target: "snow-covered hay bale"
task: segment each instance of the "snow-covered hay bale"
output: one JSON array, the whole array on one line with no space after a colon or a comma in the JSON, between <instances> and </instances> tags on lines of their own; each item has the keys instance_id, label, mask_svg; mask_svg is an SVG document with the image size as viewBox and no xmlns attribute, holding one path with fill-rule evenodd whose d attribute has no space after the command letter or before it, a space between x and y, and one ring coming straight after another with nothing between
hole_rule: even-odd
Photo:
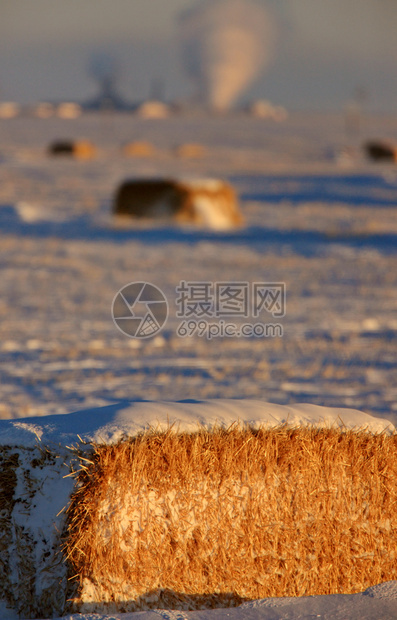
<instances>
[{"instance_id":1,"label":"snow-covered hay bale","mask_svg":"<svg viewBox=\"0 0 397 620\"><path fill-rule=\"evenodd\" d=\"M235 426L227 430L221 428L194 433L150 432L116 445L96 445L89 461L84 460L68 512L69 528L66 540L66 551L75 576L74 607L80 611L131 611L152 608L192 609L240 604L245 599L358 592L372 585L397 578L397 530L397 437L331 429L287 429L257 430Z\"/></svg>"},{"instance_id":2,"label":"snow-covered hay bale","mask_svg":"<svg viewBox=\"0 0 397 620\"><path fill-rule=\"evenodd\" d=\"M333 410L310 405L282 406L256 401L219 401L172 403L118 403L102 408L65 415L0 421L0 597L22 618L56 617L74 611L98 613L156 608L193 609L237 605L244 600L273 596L288 596L359 592L373 585L397 578L397 434L387 429L388 423L353 410ZM369 430L352 431L358 424Z\"/></svg>"},{"instance_id":3,"label":"snow-covered hay bale","mask_svg":"<svg viewBox=\"0 0 397 620\"><path fill-rule=\"evenodd\" d=\"M397 162L397 147L395 144L381 140L373 140L367 141L364 145L364 150L367 156L370 160L380 162L384 161L389 162Z\"/></svg>"},{"instance_id":4,"label":"snow-covered hay bale","mask_svg":"<svg viewBox=\"0 0 397 620\"><path fill-rule=\"evenodd\" d=\"M126 181L119 187L114 198L113 209L113 214L141 218L171 219L181 223L189 223L213 229L229 229L242 224L242 218L240 213L236 194L231 185L222 181L209 179L193 181L181 181L162 179L143 179Z\"/></svg>"},{"instance_id":5,"label":"snow-covered hay bale","mask_svg":"<svg viewBox=\"0 0 397 620\"><path fill-rule=\"evenodd\" d=\"M154 155L156 151L154 147L150 142L142 141L136 141L127 143L122 146L122 152L125 157L150 157Z\"/></svg>"},{"instance_id":6,"label":"snow-covered hay bale","mask_svg":"<svg viewBox=\"0 0 397 620\"><path fill-rule=\"evenodd\" d=\"M66 156L73 157L77 159L93 159L96 155L96 148L92 143L86 140L80 140L76 141L68 140L57 140L50 144L48 148L48 154L51 156Z\"/></svg>"}]
</instances>

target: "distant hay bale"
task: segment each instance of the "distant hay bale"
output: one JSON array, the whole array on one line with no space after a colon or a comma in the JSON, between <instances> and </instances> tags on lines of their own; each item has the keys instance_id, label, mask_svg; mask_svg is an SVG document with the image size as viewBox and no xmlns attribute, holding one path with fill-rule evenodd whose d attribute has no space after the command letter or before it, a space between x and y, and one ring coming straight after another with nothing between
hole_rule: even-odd
<instances>
[{"instance_id":1,"label":"distant hay bale","mask_svg":"<svg viewBox=\"0 0 397 620\"><path fill-rule=\"evenodd\" d=\"M162 119L166 118L170 116L170 108L164 103L160 101L150 101L150 100L142 103L136 110L136 114L140 117L146 119Z\"/></svg>"},{"instance_id":2,"label":"distant hay bale","mask_svg":"<svg viewBox=\"0 0 397 620\"><path fill-rule=\"evenodd\" d=\"M50 103L46 102L42 102L38 104L34 108L33 112L35 116L39 118L46 119L52 117L54 114L54 105Z\"/></svg>"},{"instance_id":3,"label":"distant hay bale","mask_svg":"<svg viewBox=\"0 0 397 620\"><path fill-rule=\"evenodd\" d=\"M20 105L14 102L0 102L0 119L9 119L17 117L20 113Z\"/></svg>"},{"instance_id":4,"label":"distant hay bale","mask_svg":"<svg viewBox=\"0 0 397 620\"><path fill-rule=\"evenodd\" d=\"M229 184L218 180L181 181L162 179L144 179L126 181L119 187L114 198L113 211L115 215L129 216L133 218L159 218L172 219L180 223L189 223L213 229L227 229L242 225L242 220L235 191Z\"/></svg>"},{"instance_id":5,"label":"distant hay bale","mask_svg":"<svg viewBox=\"0 0 397 620\"><path fill-rule=\"evenodd\" d=\"M123 145L122 150L123 155L127 157L150 157L154 155L156 151L154 147L151 143L144 141L137 141L133 142L130 142Z\"/></svg>"},{"instance_id":6,"label":"distant hay bale","mask_svg":"<svg viewBox=\"0 0 397 620\"><path fill-rule=\"evenodd\" d=\"M266 100L259 100L251 103L248 107L248 111L251 116L258 118L268 119L277 122L282 122L288 119L288 113L286 109L282 106L274 105L270 102Z\"/></svg>"},{"instance_id":7,"label":"distant hay bale","mask_svg":"<svg viewBox=\"0 0 397 620\"><path fill-rule=\"evenodd\" d=\"M153 608L198 609L236 605L247 599L359 592L372 585L397 578L397 436L373 435L367 432L309 428L293 429L285 427L257 430L235 426L227 430L221 428L193 433L149 432L115 445L96 445L88 460L84 457L68 511L68 530L64 541L74 586L67 596L73 599L72 609L83 613L94 612L134 611Z\"/></svg>"},{"instance_id":8,"label":"distant hay bale","mask_svg":"<svg viewBox=\"0 0 397 620\"><path fill-rule=\"evenodd\" d=\"M79 104L72 102L64 102L59 104L56 110L56 113L59 118L68 119L74 119L79 117L82 113L82 108Z\"/></svg>"},{"instance_id":9,"label":"distant hay bale","mask_svg":"<svg viewBox=\"0 0 397 620\"><path fill-rule=\"evenodd\" d=\"M84 140L73 141L71 140L57 140L50 144L48 148L48 154L51 156L66 156L73 157L77 159L93 159L96 155L96 148L91 142Z\"/></svg>"},{"instance_id":10,"label":"distant hay bale","mask_svg":"<svg viewBox=\"0 0 397 620\"><path fill-rule=\"evenodd\" d=\"M380 162L397 162L397 146L391 143L381 140L373 140L367 141L364 145L364 150L368 158L373 161Z\"/></svg>"},{"instance_id":11,"label":"distant hay bale","mask_svg":"<svg viewBox=\"0 0 397 620\"><path fill-rule=\"evenodd\" d=\"M199 159L204 157L207 153L206 148L202 145L198 143L186 143L180 145L176 147L175 152L178 157L186 159Z\"/></svg>"}]
</instances>

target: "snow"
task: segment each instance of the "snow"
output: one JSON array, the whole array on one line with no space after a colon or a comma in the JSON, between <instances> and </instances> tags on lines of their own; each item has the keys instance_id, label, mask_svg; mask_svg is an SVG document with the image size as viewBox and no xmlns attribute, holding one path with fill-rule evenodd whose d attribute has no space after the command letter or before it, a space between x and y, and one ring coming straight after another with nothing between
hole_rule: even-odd
<instances>
[{"instance_id":1,"label":"snow","mask_svg":"<svg viewBox=\"0 0 397 620\"><path fill-rule=\"evenodd\" d=\"M194 208L195 212L205 227L214 230L225 230L232 229L233 227L227 212L222 212L222 208L219 207L214 199L203 196L197 196L194 200Z\"/></svg>"},{"instance_id":2,"label":"snow","mask_svg":"<svg viewBox=\"0 0 397 620\"><path fill-rule=\"evenodd\" d=\"M377 433L397 425L397 390L395 385L397 317L397 174L395 166L374 166L362 160L357 145L347 145L342 115L291 113L284 124L237 116L229 118L185 117L151 121L120 115L83 115L76 120L19 118L0 121L0 229L2 277L0 281L0 442L29 446L48 443L68 445L79 439L115 442L125 433L134 434L151 425L176 424L181 430L235 422L340 425L353 428L364 426ZM133 177L220 178L231 182L240 195L245 227L230 233L140 223L121 228L110 217L111 197L121 180ZM288 311L283 321L284 337L275 339L178 337L174 301L179 281L286 282ZM288 599L269 599L240 608L186 613L161 611L108 616L90 614L69 616L69 620L184 618L209 620L219 618L397 618L396 582L374 586L362 594ZM170 317L161 334L143 341L128 339L116 330L109 313L116 292L131 281L149 281L163 289L170 303ZM98 158L85 162L48 159L45 149L51 141L65 135L72 139L86 138L98 146ZM363 137L382 135L397 139L397 119L369 114L362 124ZM153 157L124 159L120 147L129 138L148 141L156 147ZM196 161L175 157L175 138L181 143L202 143L205 155ZM53 479L45 481L46 501L63 505L71 479L66 478L62 492ZM44 514L32 513L38 529L48 529ZM16 620L17 614L0 606L2 620ZM350 146L348 161L341 156Z\"/></svg>"},{"instance_id":3,"label":"snow","mask_svg":"<svg viewBox=\"0 0 397 620\"><path fill-rule=\"evenodd\" d=\"M310 404L280 405L254 400L219 399L215 400L172 402L135 402L121 401L107 406L79 411L69 414L27 418L15 420L0 420L0 444L30 447L37 445L38 440L43 445L55 445L69 446L79 442L79 438L84 442L115 443L126 436L130 437L150 428L165 430L171 425L179 432L193 432L201 428L209 429L214 426L229 427L237 422L257 428L261 426L275 427L284 423L295 427L300 426L333 427L345 429L365 429L376 433L395 432L395 428L390 422L353 409L323 407Z\"/></svg>"},{"instance_id":4,"label":"snow","mask_svg":"<svg viewBox=\"0 0 397 620\"><path fill-rule=\"evenodd\" d=\"M376 619L389 620L395 620L397 613L397 581L377 585L369 588L362 593L347 595L341 594L312 597L265 599L246 603L236 608L221 609L189 612L166 610L158 610L130 613L115 613L111 615L90 613L86 614L75 614L64 616L62 620L157 620L161 618L165 620L238 620L242 618L246 620L300 620L316 618L321 618L325 620L372 620ZM0 605L0 612L2 620L19 620L15 614Z\"/></svg>"}]
</instances>

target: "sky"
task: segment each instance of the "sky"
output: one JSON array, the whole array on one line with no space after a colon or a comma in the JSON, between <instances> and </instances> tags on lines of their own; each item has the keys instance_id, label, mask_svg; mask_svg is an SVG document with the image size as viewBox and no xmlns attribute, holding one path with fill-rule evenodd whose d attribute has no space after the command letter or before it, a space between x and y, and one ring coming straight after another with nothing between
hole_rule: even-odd
<instances>
[{"instance_id":1,"label":"sky","mask_svg":"<svg viewBox=\"0 0 397 620\"><path fill-rule=\"evenodd\" d=\"M117 87L126 98L136 101L144 99L155 92L170 100L188 100L195 88L184 67L178 15L205 0L33 0L0 0L0 100L14 100L24 103L46 100L85 100L95 95L97 87L92 70L93 58L111 57L117 72ZM395 34L397 23L397 1L391 0L255 0L265 8L272 25L273 44L271 59L242 94L239 103L261 97L290 108L340 108L359 91L365 93L367 105L371 108L392 111L397 108L397 38Z\"/></svg>"}]
</instances>

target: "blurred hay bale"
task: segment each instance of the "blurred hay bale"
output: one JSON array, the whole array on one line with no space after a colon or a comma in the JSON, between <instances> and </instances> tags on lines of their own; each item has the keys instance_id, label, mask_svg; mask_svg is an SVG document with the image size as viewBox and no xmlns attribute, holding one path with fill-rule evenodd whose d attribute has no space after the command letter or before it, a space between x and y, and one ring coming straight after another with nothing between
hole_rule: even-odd
<instances>
[{"instance_id":1,"label":"blurred hay bale","mask_svg":"<svg viewBox=\"0 0 397 620\"><path fill-rule=\"evenodd\" d=\"M84 140L73 141L71 140L57 140L50 144L48 148L48 154L51 156L66 156L73 157L77 159L93 159L97 154L95 146L91 142Z\"/></svg>"},{"instance_id":2,"label":"blurred hay bale","mask_svg":"<svg viewBox=\"0 0 397 620\"><path fill-rule=\"evenodd\" d=\"M258 118L267 119L272 120L276 122L282 122L288 119L288 113L286 109L282 106L272 104L270 101L264 100L258 100L251 103L248 107L248 111L251 116Z\"/></svg>"},{"instance_id":3,"label":"blurred hay bale","mask_svg":"<svg viewBox=\"0 0 397 620\"><path fill-rule=\"evenodd\" d=\"M149 157L153 156L156 152L156 150L152 144L148 142L142 141L133 141L135 142L126 143L122 148L122 152L125 157Z\"/></svg>"},{"instance_id":4,"label":"blurred hay bale","mask_svg":"<svg viewBox=\"0 0 397 620\"><path fill-rule=\"evenodd\" d=\"M0 102L0 119L9 119L17 117L20 113L20 105L15 102L8 102L2 101L4 102Z\"/></svg>"},{"instance_id":5,"label":"blurred hay bale","mask_svg":"<svg viewBox=\"0 0 397 620\"><path fill-rule=\"evenodd\" d=\"M82 108L79 104L72 102L63 102L59 104L56 110L56 113L59 118L66 119L74 119L79 117L82 113Z\"/></svg>"},{"instance_id":6,"label":"blurred hay bale","mask_svg":"<svg viewBox=\"0 0 397 620\"><path fill-rule=\"evenodd\" d=\"M170 179L138 179L123 182L116 192L113 204L113 214L128 216L135 218L155 218L172 219L181 223L189 223L214 229L227 229L242 225L242 220L235 191L229 184L218 180L178 181Z\"/></svg>"},{"instance_id":7,"label":"blurred hay bale","mask_svg":"<svg viewBox=\"0 0 397 620\"><path fill-rule=\"evenodd\" d=\"M382 140L370 140L365 142L363 146L366 155L370 160L378 162L397 162L397 146L390 142Z\"/></svg>"},{"instance_id":8,"label":"blurred hay bale","mask_svg":"<svg viewBox=\"0 0 397 620\"><path fill-rule=\"evenodd\" d=\"M186 143L180 145L176 147L175 152L176 156L181 158L188 159L199 159L205 157L207 153L207 149L202 145L198 143Z\"/></svg>"},{"instance_id":9,"label":"blurred hay bale","mask_svg":"<svg viewBox=\"0 0 397 620\"><path fill-rule=\"evenodd\" d=\"M170 117L171 112L170 108L164 103L160 101L153 100L149 100L144 102L136 109L135 113L140 117L146 119L161 119Z\"/></svg>"},{"instance_id":10,"label":"blurred hay bale","mask_svg":"<svg viewBox=\"0 0 397 620\"><path fill-rule=\"evenodd\" d=\"M80 612L133 611L171 606L175 609L196 609L239 604L246 599L359 592L372 585L397 578L397 436L375 435L366 432L308 428L294 429L285 427L256 430L235 426L227 430L219 429L194 433L149 432L115 445L95 445L90 464L84 459L68 512L68 531L65 541L65 551L76 579L72 606Z\"/></svg>"}]
</instances>

